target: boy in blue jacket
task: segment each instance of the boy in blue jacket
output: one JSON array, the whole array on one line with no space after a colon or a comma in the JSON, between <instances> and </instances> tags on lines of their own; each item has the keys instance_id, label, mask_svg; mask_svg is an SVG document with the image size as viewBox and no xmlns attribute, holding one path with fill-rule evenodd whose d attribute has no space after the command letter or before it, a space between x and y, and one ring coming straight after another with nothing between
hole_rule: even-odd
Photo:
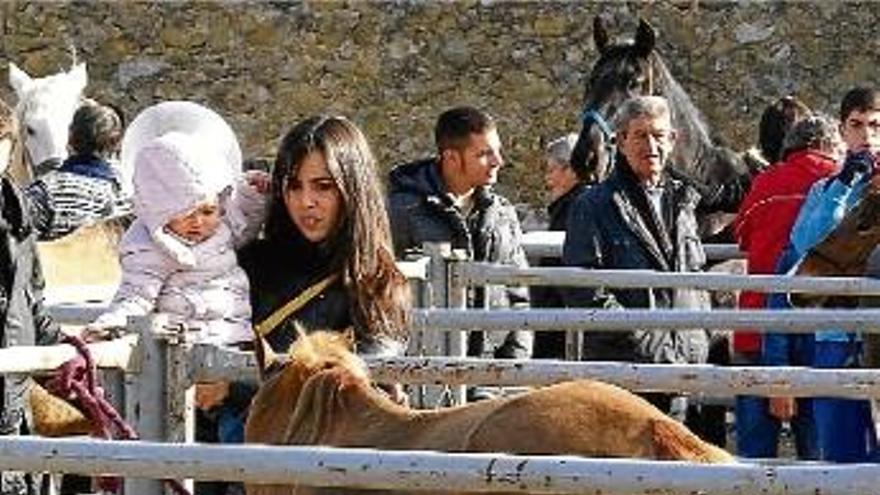
<instances>
[{"instance_id":1,"label":"boy in blue jacket","mask_svg":"<svg viewBox=\"0 0 880 495\"><path fill-rule=\"evenodd\" d=\"M876 174L876 157L880 149L880 94L873 88L859 87L848 92L840 105L841 135L847 147L847 157L840 173L835 177L820 180L811 188L792 230L789 244L777 264L777 273L792 273L812 248L820 243L838 226L845 215L867 194L880 194L880 174ZM864 462L872 459L877 449L877 442L868 401L831 398L816 398L813 402L813 412L820 460L839 462ZM862 341L858 334L830 328L815 334L796 336L769 334L764 340L763 363L775 365L800 364L820 368L851 368L861 366ZM791 419L795 410L792 398L771 398L769 412L781 420ZM791 307L786 294L773 294L767 301L770 308Z\"/></svg>"}]
</instances>

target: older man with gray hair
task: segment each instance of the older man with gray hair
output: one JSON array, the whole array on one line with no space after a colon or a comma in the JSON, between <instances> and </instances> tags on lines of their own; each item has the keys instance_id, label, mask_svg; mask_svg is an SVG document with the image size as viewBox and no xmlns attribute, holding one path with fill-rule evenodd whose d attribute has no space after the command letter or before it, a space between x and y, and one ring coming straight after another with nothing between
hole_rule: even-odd
<instances>
[{"instance_id":1,"label":"older man with gray hair","mask_svg":"<svg viewBox=\"0 0 880 495\"><path fill-rule=\"evenodd\" d=\"M625 101L616 114L617 154L614 170L606 180L586 191L575 203L569 216L562 264L593 269L646 269L667 272L691 272L701 270L705 262L705 254L697 232L696 213L698 209L710 207L693 186L671 176L667 168L676 141L676 131L672 126L670 110L665 98L653 96L642 96ZM584 357L588 360L612 360L651 363L704 363L707 357L709 339L703 330L665 330L636 329L630 332L588 332L584 338ZM567 306L611 308L671 308L706 307L705 294L696 291L665 289L632 289L578 288L565 291ZM667 413L683 414L683 410L672 411L672 396L665 394L649 394L645 397Z\"/></svg>"}]
</instances>

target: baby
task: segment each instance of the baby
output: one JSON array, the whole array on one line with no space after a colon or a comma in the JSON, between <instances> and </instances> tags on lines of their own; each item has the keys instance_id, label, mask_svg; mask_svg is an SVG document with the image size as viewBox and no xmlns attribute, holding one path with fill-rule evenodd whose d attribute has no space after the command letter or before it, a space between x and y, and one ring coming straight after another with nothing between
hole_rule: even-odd
<instances>
[{"instance_id":1,"label":"baby","mask_svg":"<svg viewBox=\"0 0 880 495\"><path fill-rule=\"evenodd\" d=\"M120 245L122 280L108 311L89 326L88 335L95 339L105 329L125 326L129 316L145 315L153 311L168 314L171 322L185 325L187 329L198 330L194 341L224 345L232 345L252 341L248 279L237 263L235 250L255 237L263 222L270 180L267 173L254 171L241 175L242 154L233 131L220 116L205 107L189 102L165 102L146 109L130 126L123 141L123 168L127 157L133 164L134 205L137 218L124 235Z\"/></svg>"}]
</instances>

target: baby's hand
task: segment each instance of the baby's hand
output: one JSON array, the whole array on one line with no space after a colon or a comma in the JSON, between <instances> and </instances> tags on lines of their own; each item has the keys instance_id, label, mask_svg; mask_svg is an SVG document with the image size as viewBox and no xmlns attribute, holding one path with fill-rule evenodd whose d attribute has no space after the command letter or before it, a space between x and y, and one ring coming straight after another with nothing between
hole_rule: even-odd
<instances>
[{"instance_id":1,"label":"baby's hand","mask_svg":"<svg viewBox=\"0 0 880 495\"><path fill-rule=\"evenodd\" d=\"M245 179L248 184L261 194L265 195L269 194L271 187L271 177L267 172L259 170L249 170L244 173Z\"/></svg>"}]
</instances>

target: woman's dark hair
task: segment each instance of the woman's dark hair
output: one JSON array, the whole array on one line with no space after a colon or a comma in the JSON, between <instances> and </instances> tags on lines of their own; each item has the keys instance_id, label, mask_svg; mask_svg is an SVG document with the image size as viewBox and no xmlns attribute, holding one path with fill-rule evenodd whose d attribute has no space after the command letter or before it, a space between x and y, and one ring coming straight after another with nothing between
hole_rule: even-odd
<instances>
[{"instance_id":1,"label":"woman's dark hair","mask_svg":"<svg viewBox=\"0 0 880 495\"><path fill-rule=\"evenodd\" d=\"M765 160L770 163L774 163L782 159L783 142L786 135L796 122L810 114L810 108L794 96L790 95L779 99L767 107L762 114L759 125L759 148Z\"/></svg>"},{"instance_id":2,"label":"woman's dark hair","mask_svg":"<svg viewBox=\"0 0 880 495\"><path fill-rule=\"evenodd\" d=\"M79 155L94 156L105 160L118 152L123 132L123 125L121 115L113 107L92 103L85 103L75 112L69 128L69 144L74 154Z\"/></svg>"},{"instance_id":3,"label":"woman's dark hair","mask_svg":"<svg viewBox=\"0 0 880 495\"><path fill-rule=\"evenodd\" d=\"M302 239L302 235L293 223L285 205L284 196L288 181L297 174L305 158L313 152L321 153L326 161L328 170L342 196L344 218L340 221L338 229L322 247L332 253L331 269L342 273L352 304L352 313L355 324L368 333L367 338L382 335L402 340L406 337L406 323L410 306L410 294L407 281L395 263L383 188L377 176L375 161L367 141L357 126L343 116L317 115L304 120L291 129L281 142L272 174L272 200L265 233L268 239Z\"/></svg>"}]
</instances>

